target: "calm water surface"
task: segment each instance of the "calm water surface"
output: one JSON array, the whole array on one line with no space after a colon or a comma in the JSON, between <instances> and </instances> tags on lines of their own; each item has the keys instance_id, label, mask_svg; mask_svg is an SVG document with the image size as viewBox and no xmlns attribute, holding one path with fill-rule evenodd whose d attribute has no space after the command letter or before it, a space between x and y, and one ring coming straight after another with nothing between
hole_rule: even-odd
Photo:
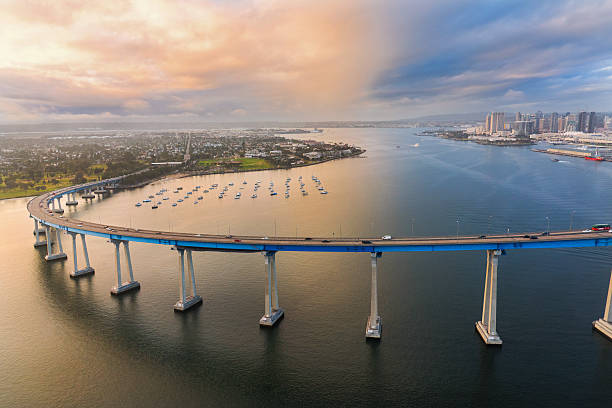
<instances>
[{"instance_id":1,"label":"calm water surface","mask_svg":"<svg viewBox=\"0 0 612 408\"><path fill-rule=\"evenodd\" d=\"M194 253L198 289L204 300L203 306L184 315L172 312L178 296L177 253L165 247L131 243L135 275L143 289L117 298L108 294L115 278L113 246L101 238L87 238L94 276L72 281L68 275L73 260L46 264L43 250L33 249L32 224L25 209L26 199L0 201L0 289L0 406L38 407L59 406L273 406L277 405L412 406L600 406L612 402L612 343L591 331L591 322L602 315L612 262L610 249L509 251L500 261L498 329L504 342L503 348L485 347L473 327L481 314L485 261L484 252L385 254L380 263L379 293L384 335L380 343L365 342L364 329L369 310L369 254L278 253L279 301L287 316L272 330L261 329L257 322L263 313L264 261L262 254ZM108 224L197 232L272 235L350 236L483 234L508 231L544 231L549 221L551 229L583 228L594 223L612 221L612 165L568 158L556 163L526 147L500 148L417 136L414 129L331 129L313 137L357 144L368 149L364 158L348 159L300 169L199 177L166 181L85 204L67 215ZM195 206L193 196L173 209L175 186L190 191L195 185L236 183L222 201L211 191ZM170 197L158 210L133 205L165 186ZM330 194L318 195L310 176L317 175ZM284 199L284 178L292 177L290 198ZM303 176L309 196L299 195L298 176ZM255 180L263 182L256 199L250 198ZM279 195L271 198L266 188L272 180ZM64 236L64 245L71 258L70 240ZM241 190L242 200L232 199Z\"/></svg>"}]
</instances>

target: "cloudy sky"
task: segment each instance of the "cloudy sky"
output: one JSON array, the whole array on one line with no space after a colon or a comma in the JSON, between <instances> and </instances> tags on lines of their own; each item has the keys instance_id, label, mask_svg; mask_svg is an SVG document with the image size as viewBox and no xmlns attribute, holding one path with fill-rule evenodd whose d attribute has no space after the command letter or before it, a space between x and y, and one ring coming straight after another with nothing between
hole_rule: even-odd
<instances>
[{"instance_id":1,"label":"cloudy sky","mask_svg":"<svg viewBox=\"0 0 612 408\"><path fill-rule=\"evenodd\" d=\"M453 0L406 1L328 0L148 0L83 2L79 0L0 0L0 122L92 121L103 120L195 120L221 121L272 120L368 120L408 118L431 114L477 112L491 110L551 111L612 110L612 0L465 1Z\"/></svg>"}]
</instances>

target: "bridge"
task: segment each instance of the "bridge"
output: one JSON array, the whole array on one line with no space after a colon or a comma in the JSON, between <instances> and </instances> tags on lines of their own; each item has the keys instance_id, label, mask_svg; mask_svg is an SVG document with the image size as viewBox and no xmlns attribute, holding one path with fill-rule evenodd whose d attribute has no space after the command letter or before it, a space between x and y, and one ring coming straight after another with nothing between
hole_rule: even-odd
<instances>
[{"instance_id":1,"label":"bridge","mask_svg":"<svg viewBox=\"0 0 612 408\"><path fill-rule=\"evenodd\" d=\"M64 188L38 196L28 202L27 209L34 222L35 247L46 246L47 252L45 258L48 262L67 258L62 245L61 230L72 237L73 269L69 276L76 278L95 273L89 262L85 235L107 238L113 244L116 264L117 285L111 289L111 294L117 295L140 288L140 282L135 281L129 248L129 241L168 246L176 249L179 257L180 297L174 306L175 311L186 311L202 302L201 296L197 294L192 251L262 252L265 260L265 288L264 313L259 323L263 326L274 326L285 313L279 305L275 257L277 252L290 251L315 252L366 252L371 254L371 281L370 314L367 321L365 333L366 338L380 339L382 330L382 319L378 312L377 278L380 259L385 252L459 251L472 250L486 251L487 257L482 313L481 319L474 324L486 345L501 345L502 341L497 330L497 277L499 260L506 250L519 249L599 247L612 246L612 233L604 231L564 231L537 233L444 237L418 237L352 238L239 236L160 231L101 224L63 217L62 199L66 198L66 205L78 205L77 194L85 200L104 196L127 175L114 178ZM603 317L593 322L593 328L612 341L612 274ZM79 270L77 258L77 236L80 237L85 267ZM122 265L125 261L130 279L124 280L122 276ZM124 257L119 253L122 245Z\"/></svg>"}]
</instances>

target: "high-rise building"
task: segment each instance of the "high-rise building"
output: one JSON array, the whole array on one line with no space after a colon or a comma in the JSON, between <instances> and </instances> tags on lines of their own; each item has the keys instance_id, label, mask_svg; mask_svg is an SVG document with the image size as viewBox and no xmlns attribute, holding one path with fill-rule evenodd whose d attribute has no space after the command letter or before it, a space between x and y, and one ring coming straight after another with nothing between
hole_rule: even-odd
<instances>
[{"instance_id":1,"label":"high-rise building","mask_svg":"<svg viewBox=\"0 0 612 408\"><path fill-rule=\"evenodd\" d=\"M514 132L517 137L527 138L528 137L532 134L534 129L533 128L534 122L530 120L527 120L523 121L515 121L513 125Z\"/></svg>"},{"instance_id":2,"label":"high-rise building","mask_svg":"<svg viewBox=\"0 0 612 408\"><path fill-rule=\"evenodd\" d=\"M563 116L558 118L558 124L557 131L561 133L566 131L567 123L567 116Z\"/></svg>"},{"instance_id":3,"label":"high-rise building","mask_svg":"<svg viewBox=\"0 0 612 408\"><path fill-rule=\"evenodd\" d=\"M520 112L516 112L515 117L515 121L520 121L522 120L522 116Z\"/></svg>"},{"instance_id":4,"label":"high-rise building","mask_svg":"<svg viewBox=\"0 0 612 408\"><path fill-rule=\"evenodd\" d=\"M576 130L578 131L585 132L585 134L588 130L588 120L589 116L587 112L581 111L583 112L579 112L576 125Z\"/></svg>"},{"instance_id":5,"label":"high-rise building","mask_svg":"<svg viewBox=\"0 0 612 408\"><path fill-rule=\"evenodd\" d=\"M559 117L558 113L554 112L552 114L551 112L550 123L550 131L554 133L560 132L559 131Z\"/></svg>"},{"instance_id":6,"label":"high-rise building","mask_svg":"<svg viewBox=\"0 0 612 408\"><path fill-rule=\"evenodd\" d=\"M593 133L595 128L597 127L597 120L596 113L594 112L590 112L589 117L587 128L587 132L589 133Z\"/></svg>"},{"instance_id":7,"label":"high-rise building","mask_svg":"<svg viewBox=\"0 0 612 408\"><path fill-rule=\"evenodd\" d=\"M487 118L487 132L491 134L504 130L504 112L491 112Z\"/></svg>"}]
</instances>

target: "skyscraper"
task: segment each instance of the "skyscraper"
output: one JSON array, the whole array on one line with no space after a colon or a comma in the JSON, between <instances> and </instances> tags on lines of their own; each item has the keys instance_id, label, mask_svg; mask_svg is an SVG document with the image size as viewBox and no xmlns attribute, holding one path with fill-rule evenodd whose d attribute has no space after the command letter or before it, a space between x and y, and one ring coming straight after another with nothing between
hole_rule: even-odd
<instances>
[{"instance_id":1,"label":"skyscraper","mask_svg":"<svg viewBox=\"0 0 612 408\"><path fill-rule=\"evenodd\" d=\"M588 130L588 117L589 117L587 112L581 111L583 112L579 112L576 125L576 130L578 131L585 132L585 134Z\"/></svg>"},{"instance_id":2,"label":"skyscraper","mask_svg":"<svg viewBox=\"0 0 612 408\"><path fill-rule=\"evenodd\" d=\"M597 127L597 120L596 113L594 112L590 112L589 116L587 129L587 133L593 133L595 128Z\"/></svg>"},{"instance_id":3,"label":"skyscraper","mask_svg":"<svg viewBox=\"0 0 612 408\"><path fill-rule=\"evenodd\" d=\"M558 113L554 112L552 114L551 112L550 123L550 131L554 133L560 132L559 131L559 117Z\"/></svg>"},{"instance_id":4,"label":"skyscraper","mask_svg":"<svg viewBox=\"0 0 612 408\"><path fill-rule=\"evenodd\" d=\"M491 112L487 117L487 132L491 134L504 130L504 112Z\"/></svg>"}]
</instances>

